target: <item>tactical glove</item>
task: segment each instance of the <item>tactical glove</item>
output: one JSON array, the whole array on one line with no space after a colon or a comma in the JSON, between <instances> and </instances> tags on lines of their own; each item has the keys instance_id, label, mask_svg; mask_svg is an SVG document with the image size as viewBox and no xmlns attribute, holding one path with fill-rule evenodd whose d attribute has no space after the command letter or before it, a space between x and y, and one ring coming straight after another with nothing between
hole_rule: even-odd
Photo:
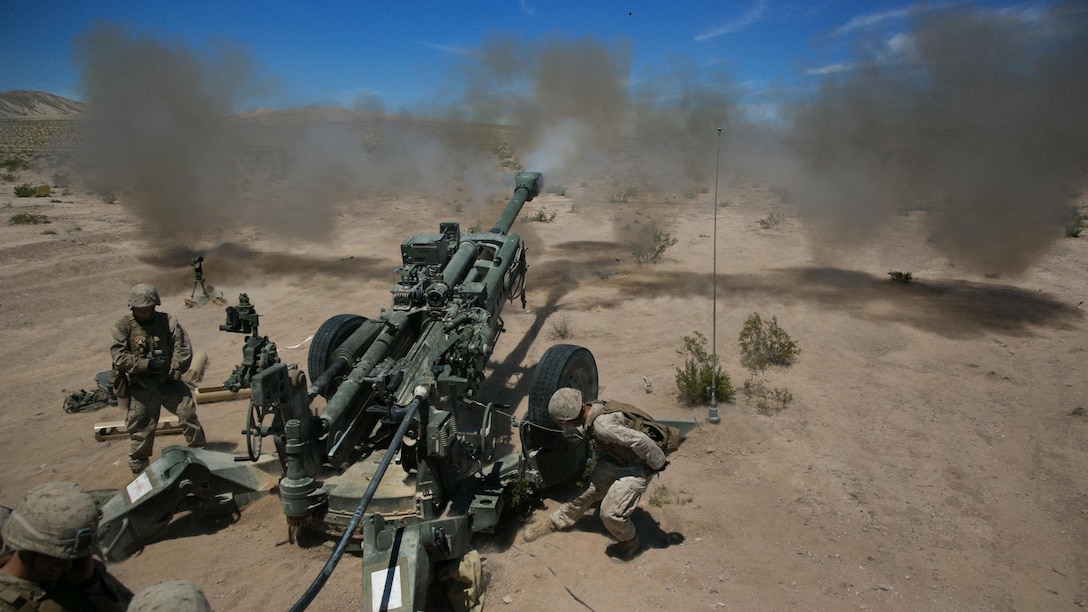
<instances>
[{"instance_id":1,"label":"tactical glove","mask_svg":"<svg viewBox=\"0 0 1088 612\"><path fill-rule=\"evenodd\" d=\"M169 361L162 357L154 357L149 359L147 368L150 373L161 373L166 371L169 365Z\"/></svg>"},{"instance_id":2,"label":"tactical glove","mask_svg":"<svg viewBox=\"0 0 1088 612\"><path fill-rule=\"evenodd\" d=\"M664 471L670 464L670 463L667 459L661 466L661 467L656 470L654 470L654 473L659 473Z\"/></svg>"}]
</instances>

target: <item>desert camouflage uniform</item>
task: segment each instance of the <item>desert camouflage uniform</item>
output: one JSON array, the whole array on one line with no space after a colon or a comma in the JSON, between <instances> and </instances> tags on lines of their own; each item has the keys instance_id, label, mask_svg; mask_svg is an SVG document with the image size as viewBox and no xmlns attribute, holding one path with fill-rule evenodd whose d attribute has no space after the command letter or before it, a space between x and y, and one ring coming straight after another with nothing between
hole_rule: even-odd
<instances>
[{"instance_id":1,"label":"desert camouflage uniform","mask_svg":"<svg viewBox=\"0 0 1088 612\"><path fill-rule=\"evenodd\" d=\"M131 439L129 466L136 473L147 466L153 451L154 439L161 407L178 416L187 444L193 447L205 446L205 434L197 418L195 404L189 389L180 379L192 361L192 349L187 334L173 316L155 311L149 321L139 321L130 313L118 320L112 332L111 354L114 367L128 376L131 399L126 417L126 427ZM157 352L170 363L159 372L151 372L148 367Z\"/></svg>"},{"instance_id":2,"label":"desert camouflage uniform","mask_svg":"<svg viewBox=\"0 0 1088 612\"><path fill-rule=\"evenodd\" d=\"M587 429L591 442L598 450L596 463L590 476L588 488L575 499L562 505L549 516L553 528L562 530L573 526L596 502L600 500L600 516L605 526L618 542L629 542L637 535L630 518L654 473L666 464L665 454L654 441L645 434L630 427L631 421L621 412L604 412L604 404L594 401L586 417ZM609 447L629 448L638 457L625 462L608 452Z\"/></svg>"},{"instance_id":3,"label":"desert camouflage uniform","mask_svg":"<svg viewBox=\"0 0 1088 612\"><path fill-rule=\"evenodd\" d=\"M24 612L28 611L51 612L80 611L109 612L120 612L127 609L125 601L133 595L106 570L101 562L95 561L95 571L103 585L96 594L86 593L63 578L46 585L48 589L36 582L15 577L0 570L0 612Z\"/></svg>"},{"instance_id":4,"label":"desert camouflage uniform","mask_svg":"<svg viewBox=\"0 0 1088 612\"><path fill-rule=\"evenodd\" d=\"M0 612L59 612L70 611L119 612L125 610L133 594L108 572L102 562L89 557L96 548L93 536L84 540L79 537L83 532L96 533L99 511L92 497L73 483L56 482L39 485L26 494L14 511L0 507L0 542L3 546L0 565ZM21 567L33 567L38 555L72 563L61 577L39 582L9 573L8 565L14 555L18 555ZM77 563L91 566L91 572L88 578L73 583L71 573Z\"/></svg>"},{"instance_id":5,"label":"desert camouflage uniform","mask_svg":"<svg viewBox=\"0 0 1088 612\"><path fill-rule=\"evenodd\" d=\"M45 601L47 593L38 583L13 576L5 572L0 572L0 612L13 612L26 609L47 611L48 610L62 610L58 603Z\"/></svg>"}]
</instances>

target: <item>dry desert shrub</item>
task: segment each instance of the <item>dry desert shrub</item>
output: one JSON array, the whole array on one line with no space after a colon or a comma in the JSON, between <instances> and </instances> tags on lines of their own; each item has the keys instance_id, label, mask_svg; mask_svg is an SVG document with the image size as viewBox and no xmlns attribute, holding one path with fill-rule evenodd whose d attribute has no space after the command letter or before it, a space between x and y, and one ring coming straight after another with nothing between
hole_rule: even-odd
<instances>
[{"instance_id":1,"label":"dry desert shrub","mask_svg":"<svg viewBox=\"0 0 1088 612\"><path fill-rule=\"evenodd\" d=\"M30 225L47 224L51 222L46 215L38 213L24 213L26 212L13 215L9 218L9 225Z\"/></svg>"},{"instance_id":2,"label":"dry desert shrub","mask_svg":"<svg viewBox=\"0 0 1088 612\"><path fill-rule=\"evenodd\" d=\"M664 230L655 219L649 217L646 223L636 222L623 228L624 242L638 263L656 263L662 259L666 250L678 243L678 239L672 237L670 233Z\"/></svg>"},{"instance_id":3,"label":"dry desert shrub","mask_svg":"<svg viewBox=\"0 0 1088 612\"><path fill-rule=\"evenodd\" d=\"M715 400L729 402L735 398L736 392L729 377L721 368L718 356L707 351L707 338L697 330L692 336L686 336L682 338L683 349L676 351L684 360L684 364L676 369L675 382L682 397L690 404L708 403L711 399L711 388L715 388Z\"/></svg>"},{"instance_id":4,"label":"dry desert shrub","mask_svg":"<svg viewBox=\"0 0 1088 612\"><path fill-rule=\"evenodd\" d=\"M766 321L757 313L752 313L746 321L739 336L742 363L749 370L749 374L742 387L745 396L754 403L758 412L762 414L776 413L788 407L794 399L791 392L787 388L771 387L766 381L766 370L773 365L788 365L794 361L800 353L797 343L778 325L777 318L773 316L771 321Z\"/></svg>"}]
</instances>

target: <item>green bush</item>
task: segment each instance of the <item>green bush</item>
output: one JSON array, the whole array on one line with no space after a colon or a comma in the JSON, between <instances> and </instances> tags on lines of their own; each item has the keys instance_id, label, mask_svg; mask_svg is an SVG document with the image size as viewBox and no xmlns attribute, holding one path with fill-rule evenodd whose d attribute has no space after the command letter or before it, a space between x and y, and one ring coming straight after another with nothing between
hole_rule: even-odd
<instances>
[{"instance_id":1,"label":"green bush","mask_svg":"<svg viewBox=\"0 0 1088 612\"><path fill-rule=\"evenodd\" d=\"M569 339L573 333L569 316L564 315L552 324L551 337L554 339Z\"/></svg>"},{"instance_id":2,"label":"green bush","mask_svg":"<svg viewBox=\"0 0 1088 612\"><path fill-rule=\"evenodd\" d=\"M30 165L29 161L25 159L17 157L10 157L12 158L7 158L0 162L0 166L11 172L18 170L22 170L29 169Z\"/></svg>"},{"instance_id":3,"label":"green bush","mask_svg":"<svg viewBox=\"0 0 1088 612\"><path fill-rule=\"evenodd\" d=\"M689 403L696 404L709 402L711 398L710 388L716 387L716 400L729 402L735 398L736 392L728 375L722 371L718 357L709 353L706 347L707 342L704 335L696 330L693 337L683 336L683 349L676 351L684 360L684 364L676 369L676 385L683 398Z\"/></svg>"},{"instance_id":4,"label":"green bush","mask_svg":"<svg viewBox=\"0 0 1088 612\"><path fill-rule=\"evenodd\" d=\"M893 282L909 283L913 281L913 277L911 272L889 271L888 274Z\"/></svg>"},{"instance_id":5,"label":"green bush","mask_svg":"<svg viewBox=\"0 0 1088 612\"><path fill-rule=\"evenodd\" d=\"M787 365L793 362L801 352L796 343L778 324L776 316L768 323L757 313L752 313L745 322L739 337L742 364L749 370L749 375L743 385L742 390L748 400L754 400L757 411L762 414L770 414L785 409L793 400L793 396L786 388L769 388L764 375L770 365Z\"/></svg>"},{"instance_id":6,"label":"green bush","mask_svg":"<svg viewBox=\"0 0 1088 612\"><path fill-rule=\"evenodd\" d=\"M678 243L678 239L674 238L660 227L654 219L650 218L647 224L641 224L634 228L628 230L629 236L626 244L638 263L655 263L661 260L666 250Z\"/></svg>"},{"instance_id":7,"label":"green bush","mask_svg":"<svg viewBox=\"0 0 1088 612\"><path fill-rule=\"evenodd\" d=\"M758 223L762 229L773 229L779 226L784 217L781 215L776 213L772 213L767 217L759 220Z\"/></svg>"},{"instance_id":8,"label":"green bush","mask_svg":"<svg viewBox=\"0 0 1088 612\"><path fill-rule=\"evenodd\" d=\"M637 186L627 186L610 195L610 202L617 203L626 203L638 197L639 190Z\"/></svg>"},{"instance_id":9,"label":"green bush","mask_svg":"<svg viewBox=\"0 0 1088 612\"><path fill-rule=\"evenodd\" d=\"M762 374L752 370L743 385L742 390L746 398L754 401L757 412L767 415L776 413L788 407L793 401L792 393L785 388L773 387L768 386L765 378Z\"/></svg>"},{"instance_id":10,"label":"green bush","mask_svg":"<svg viewBox=\"0 0 1088 612\"><path fill-rule=\"evenodd\" d=\"M46 197L50 195L51 191L51 185L45 184L35 186L28 183L25 183L20 185L15 186L13 191L16 197Z\"/></svg>"},{"instance_id":11,"label":"green bush","mask_svg":"<svg viewBox=\"0 0 1088 612\"><path fill-rule=\"evenodd\" d=\"M549 213L543 209L538 209L538 211L530 216L527 221L534 222L540 222L547 223L553 221L557 214L553 212Z\"/></svg>"},{"instance_id":12,"label":"green bush","mask_svg":"<svg viewBox=\"0 0 1088 612\"><path fill-rule=\"evenodd\" d=\"M46 215L37 213L18 213L9 217L9 224L20 225L29 225L46 224L51 223Z\"/></svg>"},{"instance_id":13,"label":"green bush","mask_svg":"<svg viewBox=\"0 0 1088 612\"><path fill-rule=\"evenodd\" d=\"M739 336L742 363L746 368L762 371L771 365L789 365L801 352L796 343L778 324L776 316L769 322L764 321L758 313L752 313L746 321Z\"/></svg>"}]
</instances>

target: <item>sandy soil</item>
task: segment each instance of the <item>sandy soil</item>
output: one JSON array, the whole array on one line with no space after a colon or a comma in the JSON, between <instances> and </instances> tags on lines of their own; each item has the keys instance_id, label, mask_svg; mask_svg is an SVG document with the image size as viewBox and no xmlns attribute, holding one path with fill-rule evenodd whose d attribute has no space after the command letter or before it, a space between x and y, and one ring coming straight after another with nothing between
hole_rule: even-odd
<instances>
[{"instance_id":1,"label":"sandy soil","mask_svg":"<svg viewBox=\"0 0 1088 612\"><path fill-rule=\"evenodd\" d=\"M639 533L653 546L630 564L614 564L603 553L610 539L592 515L574 529L526 545L517 537L518 523L478 541L489 572L488 610L847 610L1077 610L1088 605L1088 365L1084 301L1088 296L1088 239L1057 240L1045 257L1019 278L968 275L928 248L919 211L868 245L814 259L813 227L758 183L724 186L719 197L716 318L712 302L712 196L648 193L628 203L609 202L609 183L603 179L569 187L565 195L544 194L528 205L515 227L531 248L527 312L512 304L503 313L507 329L495 354L490 392L524 414L531 370L548 346L562 340L591 349L600 367L601 396L633 403L658 415L700 421L664 473L653 482L636 517ZM243 336L217 331L224 318L222 307L185 308L193 284L187 253L173 258L151 248L125 202L106 203L73 183L69 194L35 199L0 195L4 222L0 227L0 421L0 502L11 505L32 485L61 478L94 490L127 485L126 442L97 442L93 424L123 418L117 407L80 415L61 412L64 391L92 386L95 373L108 368L108 336L131 284L151 281L210 361L204 382L219 385L240 359ZM338 234L326 243L286 248L240 227L233 251L204 244L206 278L231 300L247 291L261 316L261 332L285 348L302 342L328 317L345 311L374 317L387 304L402 237L436 231L439 219L489 224L498 211L460 212L449 202L393 195L346 205L338 220ZM318 574L329 550L292 545L275 497L246 507L234 525L182 522L141 554L111 568L134 591L161 578L187 578L201 585L218 610L288 609ZM761 415L742 398L719 406L720 424L706 424L707 407L680 402L674 380L682 336L716 329L717 349L735 386L745 379L736 340L744 320L754 311L776 319L802 348L797 364L769 372L769 382L792 392L795 403L776 415ZM658 264L636 265L615 230L654 217L679 241ZM203 404L198 410L213 449L242 454L245 402ZM359 609L360 559L346 556L311 609ZM50 225L8 225L7 218L22 211L46 214ZM541 518L573 490L542 500L534 516ZM305 363L306 346L280 350L285 361ZM778 228L763 230L758 222L773 212L785 216ZM556 213L551 222L527 222L526 215L540 209ZM890 283L890 270L911 271L915 283ZM567 340L554 337L561 323L571 331ZM22 180L48 182L30 170ZM181 438L160 438L157 450Z\"/></svg>"}]
</instances>

